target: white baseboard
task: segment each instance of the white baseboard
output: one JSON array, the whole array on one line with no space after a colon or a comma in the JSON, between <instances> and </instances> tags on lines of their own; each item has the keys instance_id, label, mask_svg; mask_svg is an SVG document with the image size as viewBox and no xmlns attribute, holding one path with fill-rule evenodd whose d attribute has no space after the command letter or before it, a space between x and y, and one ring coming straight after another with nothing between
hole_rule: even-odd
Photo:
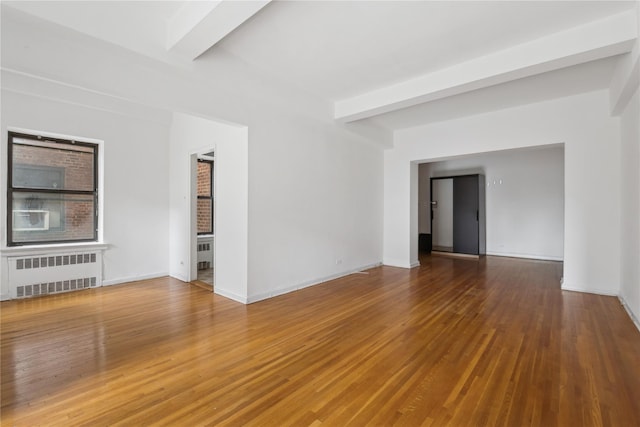
<instances>
[{"instance_id":1,"label":"white baseboard","mask_svg":"<svg viewBox=\"0 0 640 427\"><path fill-rule=\"evenodd\" d=\"M325 277L304 282L296 285L285 288L275 290L265 293L249 296L246 302L249 304L284 294L322 283L332 280L347 276L354 273L364 270L380 266L381 262L370 264Z\"/></svg>"},{"instance_id":2,"label":"white baseboard","mask_svg":"<svg viewBox=\"0 0 640 427\"><path fill-rule=\"evenodd\" d=\"M629 306L623 296L618 296L619 299L623 307L635 325L638 330L640 331L640 321L633 312Z\"/></svg>"},{"instance_id":3,"label":"white baseboard","mask_svg":"<svg viewBox=\"0 0 640 427\"><path fill-rule=\"evenodd\" d=\"M187 276L182 275L178 274L174 274L168 273L169 276L183 282L189 283Z\"/></svg>"},{"instance_id":4,"label":"white baseboard","mask_svg":"<svg viewBox=\"0 0 640 427\"><path fill-rule=\"evenodd\" d=\"M247 298L241 296L235 293L222 288L218 285L216 285L213 290L215 294L222 296L243 304L247 304L249 303Z\"/></svg>"},{"instance_id":5,"label":"white baseboard","mask_svg":"<svg viewBox=\"0 0 640 427\"><path fill-rule=\"evenodd\" d=\"M144 275L133 276L115 279L107 280L103 280L102 286L108 286L115 285L143 280L153 279L168 276L168 272L160 272Z\"/></svg>"},{"instance_id":6,"label":"white baseboard","mask_svg":"<svg viewBox=\"0 0 640 427\"><path fill-rule=\"evenodd\" d=\"M577 292L587 293L599 295L610 296L619 296L616 292L609 290L594 288L587 288L579 286L568 284L563 280L561 285L561 289L563 290Z\"/></svg>"},{"instance_id":7,"label":"white baseboard","mask_svg":"<svg viewBox=\"0 0 640 427\"><path fill-rule=\"evenodd\" d=\"M553 261L563 261L563 257L548 256L544 255L526 254L516 253L502 252L486 251L486 255L492 256L496 256L516 258Z\"/></svg>"},{"instance_id":8,"label":"white baseboard","mask_svg":"<svg viewBox=\"0 0 640 427\"><path fill-rule=\"evenodd\" d=\"M397 267L401 268L410 269L416 267L420 265L419 261L416 261L409 263L403 260L385 259L382 263L383 265L393 267Z\"/></svg>"},{"instance_id":9,"label":"white baseboard","mask_svg":"<svg viewBox=\"0 0 640 427\"><path fill-rule=\"evenodd\" d=\"M0 301L4 301L12 299L11 298L9 294L0 294Z\"/></svg>"}]
</instances>

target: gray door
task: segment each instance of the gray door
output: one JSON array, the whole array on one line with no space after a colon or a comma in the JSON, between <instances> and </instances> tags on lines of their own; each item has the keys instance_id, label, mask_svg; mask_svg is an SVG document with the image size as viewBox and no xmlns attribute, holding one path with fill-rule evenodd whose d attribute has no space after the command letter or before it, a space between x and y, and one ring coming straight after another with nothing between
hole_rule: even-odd
<instances>
[{"instance_id":1,"label":"gray door","mask_svg":"<svg viewBox=\"0 0 640 427\"><path fill-rule=\"evenodd\" d=\"M478 206L479 195L478 180L478 176L462 176L456 177L453 181L453 251L458 253L473 254L479 254L479 246L478 239L479 235Z\"/></svg>"}]
</instances>

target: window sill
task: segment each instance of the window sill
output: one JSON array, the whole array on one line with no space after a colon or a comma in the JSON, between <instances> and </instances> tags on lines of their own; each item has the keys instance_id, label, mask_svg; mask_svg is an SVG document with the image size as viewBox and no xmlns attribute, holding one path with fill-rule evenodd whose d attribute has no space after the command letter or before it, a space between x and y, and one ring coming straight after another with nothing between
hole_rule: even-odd
<instances>
[{"instance_id":1,"label":"window sill","mask_svg":"<svg viewBox=\"0 0 640 427\"><path fill-rule=\"evenodd\" d=\"M0 255L5 256L14 256L33 255L48 254L66 252L70 250L105 250L109 248L110 244L95 242L84 242L82 243L69 243L59 244L37 245L6 247L0 248Z\"/></svg>"}]
</instances>

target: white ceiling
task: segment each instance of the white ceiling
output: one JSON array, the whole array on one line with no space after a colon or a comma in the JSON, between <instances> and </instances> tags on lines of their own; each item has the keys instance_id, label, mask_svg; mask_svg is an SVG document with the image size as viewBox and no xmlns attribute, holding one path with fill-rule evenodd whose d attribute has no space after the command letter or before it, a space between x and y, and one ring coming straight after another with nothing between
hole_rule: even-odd
<instances>
[{"instance_id":1,"label":"white ceiling","mask_svg":"<svg viewBox=\"0 0 640 427\"><path fill-rule=\"evenodd\" d=\"M418 126L434 122L442 121L514 107L521 105L608 88L618 57L611 57L512 81L502 84L460 94L379 115L365 120L387 129L394 130Z\"/></svg>"},{"instance_id":2,"label":"white ceiling","mask_svg":"<svg viewBox=\"0 0 640 427\"><path fill-rule=\"evenodd\" d=\"M183 1L2 1L3 4L41 18L91 36L126 48L135 52L162 59L166 58L166 29L168 20L176 14L183 5Z\"/></svg>"},{"instance_id":3,"label":"white ceiling","mask_svg":"<svg viewBox=\"0 0 640 427\"><path fill-rule=\"evenodd\" d=\"M211 50L225 49L255 67L287 79L322 97L334 101L396 83L552 33L629 9L633 3L608 1L594 2L503 1L495 2L442 2L364 1L316 2L274 1Z\"/></svg>"},{"instance_id":4,"label":"white ceiling","mask_svg":"<svg viewBox=\"0 0 640 427\"><path fill-rule=\"evenodd\" d=\"M515 46L632 9L637 6L634 1L441 1L275 1L265 6L247 20L241 19L235 29L191 64L195 67L215 67L216 58L235 57L262 73L287 82L329 102L334 102L407 81ZM190 59L179 58L167 49L167 25L190 4L184 1L2 1L6 5L144 55L177 65ZM392 130L582 92L605 88L611 79L616 56L611 57L479 89L375 116L364 120Z\"/></svg>"}]
</instances>

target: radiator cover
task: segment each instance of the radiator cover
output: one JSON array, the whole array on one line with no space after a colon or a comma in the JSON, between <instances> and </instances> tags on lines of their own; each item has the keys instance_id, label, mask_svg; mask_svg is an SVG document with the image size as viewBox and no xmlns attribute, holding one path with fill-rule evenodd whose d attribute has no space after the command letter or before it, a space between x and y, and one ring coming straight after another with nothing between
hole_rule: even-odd
<instances>
[{"instance_id":1,"label":"radiator cover","mask_svg":"<svg viewBox=\"0 0 640 427\"><path fill-rule=\"evenodd\" d=\"M102 285L102 250L87 250L52 254L31 255L8 257L8 275L11 299L17 299L98 287Z\"/></svg>"}]
</instances>

